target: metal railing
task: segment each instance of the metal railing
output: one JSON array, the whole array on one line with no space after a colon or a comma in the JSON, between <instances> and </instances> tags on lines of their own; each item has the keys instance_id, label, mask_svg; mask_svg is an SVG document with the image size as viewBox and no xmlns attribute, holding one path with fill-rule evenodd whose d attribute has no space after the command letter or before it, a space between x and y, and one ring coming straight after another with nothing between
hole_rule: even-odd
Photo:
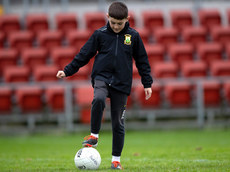
<instances>
[{"instance_id":1,"label":"metal railing","mask_svg":"<svg viewBox=\"0 0 230 172\"><path fill-rule=\"evenodd\" d=\"M225 99L220 100L223 105L217 107L213 107L209 108L205 107L203 100L203 88L202 83L204 79L207 80L207 78L200 79L185 79L192 83L197 88L195 93L196 95L192 97L193 105L187 108L182 107L176 108L172 108L164 106L162 101L162 106L158 108L142 108L141 106L131 107L127 110L127 119L131 120L136 117L146 117L147 121L143 125L149 124L150 127L152 127L157 123L156 119L159 117L170 118L177 117L181 117L185 118L194 117L196 121L196 127L201 128L205 127L205 120L214 122L215 115L222 113L228 118L230 117L230 109ZM41 123L44 122L42 116L46 115L50 117L53 121L58 121L65 125L66 131L73 131L75 127L79 124L74 122L75 119L79 119L79 115L74 106L79 106L73 104L73 96L72 92L73 88L80 87L91 84L89 81L78 81L76 82L36 82L29 83L29 85L34 85L39 86L43 88L54 85L61 85L65 87L65 96L64 100L65 108L63 113L56 114L52 112L48 112L48 114L43 112L42 111L40 115L36 114L29 114L25 115L16 110L13 114L0 115L0 119L1 123L7 123L21 121L27 122L28 126L28 129L33 130L36 126L36 122L38 119ZM9 87L14 90L23 85L28 85L25 83L16 83L8 84L2 83L0 87L5 86ZM157 80L163 87L173 81L181 81L181 79L163 79L161 80ZM221 83L222 83L226 80L226 76L222 78L214 78ZM140 83L139 79L138 81L134 80L133 85L134 87ZM109 120L108 110L105 118ZM167 99L165 97L161 100L165 101ZM138 100L134 100L136 103L138 106Z\"/></svg>"}]
</instances>

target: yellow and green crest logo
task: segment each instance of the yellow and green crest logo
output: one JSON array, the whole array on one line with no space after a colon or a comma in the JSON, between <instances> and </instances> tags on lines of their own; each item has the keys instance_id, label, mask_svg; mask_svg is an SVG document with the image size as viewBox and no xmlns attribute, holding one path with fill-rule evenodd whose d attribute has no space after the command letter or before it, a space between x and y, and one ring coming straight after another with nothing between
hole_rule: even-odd
<instances>
[{"instance_id":1,"label":"yellow and green crest logo","mask_svg":"<svg viewBox=\"0 0 230 172\"><path fill-rule=\"evenodd\" d=\"M124 44L129 45L131 45L131 35L130 34L126 34L125 37Z\"/></svg>"}]
</instances>

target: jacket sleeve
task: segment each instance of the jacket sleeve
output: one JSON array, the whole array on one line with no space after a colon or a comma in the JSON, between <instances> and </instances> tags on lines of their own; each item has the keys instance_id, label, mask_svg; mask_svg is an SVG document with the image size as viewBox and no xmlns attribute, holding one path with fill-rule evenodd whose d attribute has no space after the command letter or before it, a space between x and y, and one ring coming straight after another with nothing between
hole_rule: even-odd
<instances>
[{"instance_id":1,"label":"jacket sleeve","mask_svg":"<svg viewBox=\"0 0 230 172\"><path fill-rule=\"evenodd\" d=\"M68 65L64 67L64 72L66 75L67 76L71 76L79 70L79 68L80 68L88 63L92 57L94 57L97 52L97 47L98 43L97 38L97 32L96 30L93 34L81 49L80 51Z\"/></svg>"},{"instance_id":2,"label":"jacket sleeve","mask_svg":"<svg viewBox=\"0 0 230 172\"><path fill-rule=\"evenodd\" d=\"M137 37L136 35L133 49L133 57L135 61L136 66L141 77L141 81L145 89L146 88L150 88L153 82L153 80L151 74L151 69L149 64L148 57L141 38L139 34L137 32Z\"/></svg>"}]
</instances>

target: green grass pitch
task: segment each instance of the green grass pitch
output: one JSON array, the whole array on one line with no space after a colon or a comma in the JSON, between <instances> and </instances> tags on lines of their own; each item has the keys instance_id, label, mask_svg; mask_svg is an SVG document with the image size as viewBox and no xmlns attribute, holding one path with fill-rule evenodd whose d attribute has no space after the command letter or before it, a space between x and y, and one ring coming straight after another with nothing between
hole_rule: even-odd
<instances>
[{"instance_id":1,"label":"green grass pitch","mask_svg":"<svg viewBox=\"0 0 230 172\"><path fill-rule=\"evenodd\" d=\"M225 172L230 171L230 130L185 130L163 131L158 131L130 131L126 132L125 144L121 160L125 171L136 172L158 171L173 172L189 171L193 172ZM37 134L30 136L0 136L0 171L78 171L74 164L73 160L76 152L81 148L81 144L83 137L88 134L86 133L63 134ZM102 163L97 171L110 171L111 155L111 140L112 142L111 132L107 131L101 131L98 149L102 158Z\"/></svg>"}]
</instances>

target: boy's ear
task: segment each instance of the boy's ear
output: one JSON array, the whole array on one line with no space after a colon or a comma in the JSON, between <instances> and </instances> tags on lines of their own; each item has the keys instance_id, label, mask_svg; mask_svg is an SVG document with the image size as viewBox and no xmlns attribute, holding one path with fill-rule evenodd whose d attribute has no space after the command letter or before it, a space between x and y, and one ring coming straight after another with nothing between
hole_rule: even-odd
<instances>
[{"instance_id":1,"label":"boy's ear","mask_svg":"<svg viewBox=\"0 0 230 172\"><path fill-rule=\"evenodd\" d=\"M107 18L109 18L109 14L107 12L106 14Z\"/></svg>"}]
</instances>

